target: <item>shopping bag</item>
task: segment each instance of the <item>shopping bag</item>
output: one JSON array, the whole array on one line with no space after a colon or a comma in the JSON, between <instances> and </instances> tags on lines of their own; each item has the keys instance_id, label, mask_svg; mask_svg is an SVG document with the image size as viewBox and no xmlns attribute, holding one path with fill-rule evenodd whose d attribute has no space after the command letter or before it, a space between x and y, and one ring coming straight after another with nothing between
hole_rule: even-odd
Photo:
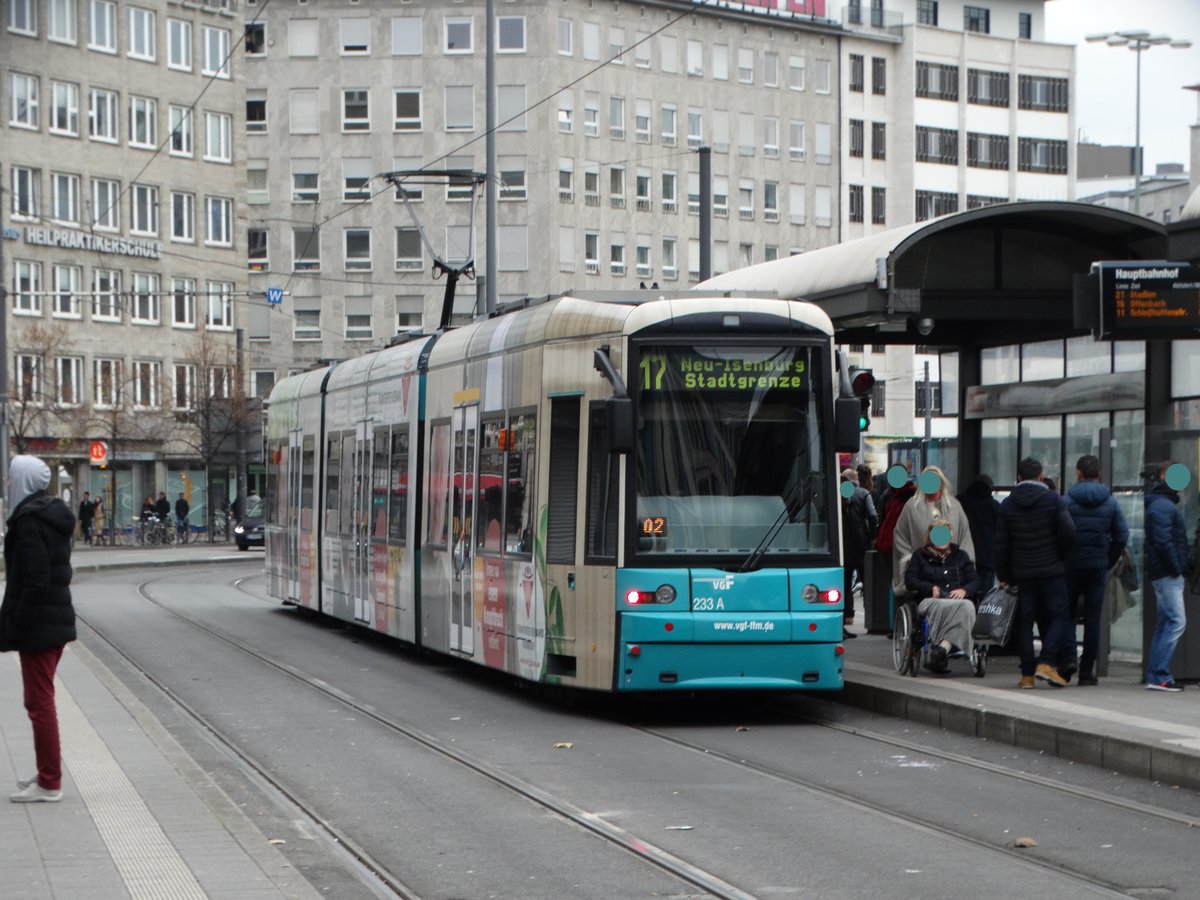
<instances>
[{"instance_id":1,"label":"shopping bag","mask_svg":"<svg viewBox=\"0 0 1200 900\"><path fill-rule=\"evenodd\" d=\"M971 636L975 641L987 644L1003 646L1009 641L1018 601L1017 592L1014 587L1005 587L995 586L979 602L976 612L976 617Z\"/></svg>"}]
</instances>

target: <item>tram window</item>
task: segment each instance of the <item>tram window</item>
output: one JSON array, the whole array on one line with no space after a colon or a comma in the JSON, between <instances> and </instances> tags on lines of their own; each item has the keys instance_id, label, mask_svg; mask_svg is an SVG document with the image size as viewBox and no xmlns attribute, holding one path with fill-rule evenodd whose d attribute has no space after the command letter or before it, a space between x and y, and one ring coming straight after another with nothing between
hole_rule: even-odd
<instances>
[{"instance_id":1,"label":"tram window","mask_svg":"<svg viewBox=\"0 0 1200 900\"><path fill-rule=\"evenodd\" d=\"M579 397L552 397L550 435L548 515L546 542L546 563L575 564L576 517L578 489L579 421Z\"/></svg>"},{"instance_id":2,"label":"tram window","mask_svg":"<svg viewBox=\"0 0 1200 900\"><path fill-rule=\"evenodd\" d=\"M615 563L617 550L618 456L611 451L604 403L592 402L589 411L589 450L587 492L587 563Z\"/></svg>"},{"instance_id":3,"label":"tram window","mask_svg":"<svg viewBox=\"0 0 1200 900\"><path fill-rule=\"evenodd\" d=\"M505 553L528 555L532 553L533 491L535 468L536 436L536 417L530 414L512 416L509 423L508 437L506 442L507 452L505 512Z\"/></svg>"},{"instance_id":4,"label":"tram window","mask_svg":"<svg viewBox=\"0 0 1200 900\"><path fill-rule=\"evenodd\" d=\"M328 440L326 475L326 490L325 527L328 534L336 534L339 530L339 489L341 466L341 447L340 438L334 437Z\"/></svg>"},{"instance_id":5,"label":"tram window","mask_svg":"<svg viewBox=\"0 0 1200 900\"><path fill-rule=\"evenodd\" d=\"M374 436L371 493L371 533L374 538L385 539L388 534L388 507L390 450L389 441L389 429L385 427L375 428Z\"/></svg>"},{"instance_id":6,"label":"tram window","mask_svg":"<svg viewBox=\"0 0 1200 900\"><path fill-rule=\"evenodd\" d=\"M404 424L394 428L391 438L391 462L390 466L391 492L389 538L392 543L402 545L406 544L406 528L408 491L409 437Z\"/></svg>"},{"instance_id":7,"label":"tram window","mask_svg":"<svg viewBox=\"0 0 1200 900\"><path fill-rule=\"evenodd\" d=\"M357 470L355 457L356 439L354 434L345 434L342 439L342 456L343 464L350 469L351 481L340 493L341 519L340 523L342 532L346 534L355 534L355 527L353 509L355 493L359 486L357 479L362 477L362 473ZM330 528L331 533L337 533L338 529Z\"/></svg>"},{"instance_id":8,"label":"tram window","mask_svg":"<svg viewBox=\"0 0 1200 900\"><path fill-rule=\"evenodd\" d=\"M303 528L311 527L310 511L314 506L313 490L314 486L315 456L315 437L306 435L303 439L302 451L300 512Z\"/></svg>"},{"instance_id":9,"label":"tram window","mask_svg":"<svg viewBox=\"0 0 1200 900\"><path fill-rule=\"evenodd\" d=\"M430 476L429 485L429 520L428 543L445 547L448 543L449 462L450 458L450 425L447 421L432 425L430 440L429 467Z\"/></svg>"},{"instance_id":10,"label":"tram window","mask_svg":"<svg viewBox=\"0 0 1200 900\"><path fill-rule=\"evenodd\" d=\"M485 552L500 553L501 547L504 469L503 442L508 439L503 420L486 420L481 426L478 469L474 487L476 492L478 524L475 534L477 546Z\"/></svg>"}]
</instances>

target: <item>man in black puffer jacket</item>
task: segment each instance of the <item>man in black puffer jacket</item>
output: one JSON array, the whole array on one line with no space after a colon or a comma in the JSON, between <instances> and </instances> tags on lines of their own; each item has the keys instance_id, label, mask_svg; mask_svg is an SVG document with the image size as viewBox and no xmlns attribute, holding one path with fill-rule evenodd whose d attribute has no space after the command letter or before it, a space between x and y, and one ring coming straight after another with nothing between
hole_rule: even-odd
<instances>
[{"instance_id":1,"label":"man in black puffer jacket","mask_svg":"<svg viewBox=\"0 0 1200 900\"><path fill-rule=\"evenodd\" d=\"M1044 485L1042 465L1037 459L1024 458L1018 466L1019 483L1000 506L995 548L997 578L1002 585L1012 583L1018 587L1018 644L1021 662L1020 688L1033 688L1037 678L1059 687L1068 684L1054 665L1064 654L1063 648L1071 638L1067 612L1065 564L1074 543L1075 527L1063 499ZM1033 650L1033 625L1041 611L1048 627L1042 637L1041 658L1035 661Z\"/></svg>"},{"instance_id":2,"label":"man in black puffer jacket","mask_svg":"<svg viewBox=\"0 0 1200 900\"><path fill-rule=\"evenodd\" d=\"M61 500L47 494L51 472L43 461L27 454L13 457L10 468L9 497L14 510L8 520L4 543L4 555L7 577L0 613L0 651L17 651L20 656L25 706L32 724L37 774L17 781L20 791L9 798L12 802L56 802L61 799L61 752L53 682L65 644L76 639L75 614L71 598L71 542L76 518Z\"/></svg>"}]
</instances>

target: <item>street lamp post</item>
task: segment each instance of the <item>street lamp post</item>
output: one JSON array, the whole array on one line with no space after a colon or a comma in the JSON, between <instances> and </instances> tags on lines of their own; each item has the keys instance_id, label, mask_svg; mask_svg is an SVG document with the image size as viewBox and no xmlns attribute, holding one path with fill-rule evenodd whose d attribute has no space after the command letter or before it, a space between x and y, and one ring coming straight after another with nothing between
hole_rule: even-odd
<instances>
[{"instance_id":1,"label":"street lamp post","mask_svg":"<svg viewBox=\"0 0 1200 900\"><path fill-rule=\"evenodd\" d=\"M1086 40L1093 43L1102 41L1111 47L1126 46L1136 54L1135 117L1135 126L1134 213L1140 215L1140 177L1142 169L1142 150L1140 142L1140 108L1141 52L1155 46L1166 45L1175 49L1185 49L1191 47L1191 41L1183 39L1174 39L1164 34L1153 35L1147 30L1128 30L1127 31L1107 32L1087 35Z\"/></svg>"}]
</instances>

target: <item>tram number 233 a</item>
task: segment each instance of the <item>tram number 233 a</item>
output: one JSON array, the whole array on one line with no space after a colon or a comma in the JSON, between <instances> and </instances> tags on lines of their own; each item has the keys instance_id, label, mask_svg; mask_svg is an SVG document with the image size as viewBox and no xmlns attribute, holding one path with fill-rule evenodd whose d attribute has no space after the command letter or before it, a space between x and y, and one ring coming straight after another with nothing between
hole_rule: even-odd
<instances>
[{"instance_id":1,"label":"tram number 233 a","mask_svg":"<svg viewBox=\"0 0 1200 900\"><path fill-rule=\"evenodd\" d=\"M641 522L641 533L643 537L665 537L667 533L667 522L665 517L644 517Z\"/></svg>"}]
</instances>

